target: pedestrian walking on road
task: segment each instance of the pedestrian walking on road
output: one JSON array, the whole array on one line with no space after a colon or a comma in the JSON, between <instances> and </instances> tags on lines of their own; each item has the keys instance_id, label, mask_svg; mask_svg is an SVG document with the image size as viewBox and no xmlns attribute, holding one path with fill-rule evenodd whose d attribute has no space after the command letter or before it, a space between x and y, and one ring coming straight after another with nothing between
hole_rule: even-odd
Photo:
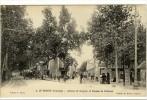
<instances>
[{"instance_id":1,"label":"pedestrian walking on road","mask_svg":"<svg viewBox=\"0 0 147 100\"><path fill-rule=\"evenodd\" d=\"M82 83L83 79L83 72L81 72L80 75L80 83Z\"/></svg>"}]
</instances>

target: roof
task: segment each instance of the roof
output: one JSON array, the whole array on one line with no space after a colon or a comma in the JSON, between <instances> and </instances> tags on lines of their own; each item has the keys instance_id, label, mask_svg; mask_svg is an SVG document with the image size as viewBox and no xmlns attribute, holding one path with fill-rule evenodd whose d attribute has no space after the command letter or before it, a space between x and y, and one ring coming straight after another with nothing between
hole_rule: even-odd
<instances>
[{"instance_id":1,"label":"roof","mask_svg":"<svg viewBox=\"0 0 147 100\"><path fill-rule=\"evenodd\" d=\"M146 69L146 61L145 61L141 63L138 67L138 69Z\"/></svg>"}]
</instances>

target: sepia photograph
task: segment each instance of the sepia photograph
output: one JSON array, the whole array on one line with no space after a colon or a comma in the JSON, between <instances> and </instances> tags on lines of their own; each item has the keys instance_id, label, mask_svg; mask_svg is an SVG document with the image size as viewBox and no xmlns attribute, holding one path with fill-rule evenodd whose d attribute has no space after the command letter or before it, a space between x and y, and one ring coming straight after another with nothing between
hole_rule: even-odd
<instances>
[{"instance_id":1,"label":"sepia photograph","mask_svg":"<svg viewBox=\"0 0 147 100\"><path fill-rule=\"evenodd\" d=\"M0 14L1 50L1 66L0 79L1 83L0 90L0 97L3 98L35 98L39 97L44 98L59 97L146 97L146 37L147 15L147 6L139 4L135 5L116 5L110 4L112 5L2 5Z\"/></svg>"}]
</instances>

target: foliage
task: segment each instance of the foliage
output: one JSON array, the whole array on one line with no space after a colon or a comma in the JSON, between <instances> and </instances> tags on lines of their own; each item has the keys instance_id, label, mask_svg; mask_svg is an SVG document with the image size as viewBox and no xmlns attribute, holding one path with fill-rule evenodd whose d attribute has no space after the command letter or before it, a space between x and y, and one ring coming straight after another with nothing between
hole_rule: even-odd
<instances>
[{"instance_id":1,"label":"foliage","mask_svg":"<svg viewBox=\"0 0 147 100\"><path fill-rule=\"evenodd\" d=\"M72 63L71 60L74 61L75 61L75 59L70 57L68 57L68 51L70 50L77 49L77 51L80 47L81 42L80 41L80 35L76 29L76 20L71 17L71 15L68 10L68 9L64 7L66 6L62 6L59 17L59 26L58 24L55 17L53 16L51 7L48 7L46 8L42 11L45 18L43 21L43 25L37 29L34 40L33 41L34 46L33 48L34 56L37 60L37 58L42 58L45 60L43 61L48 61L51 59L55 59L58 57L61 59L63 59L65 63L65 66L69 66Z\"/></svg>"},{"instance_id":2,"label":"foliage","mask_svg":"<svg viewBox=\"0 0 147 100\"><path fill-rule=\"evenodd\" d=\"M137 52L138 52L137 58L138 60L138 64L140 64L144 61L146 61L146 30L145 26L144 26L141 24L139 24L138 31L138 40L137 40L138 42L137 46L138 48Z\"/></svg>"},{"instance_id":3,"label":"foliage","mask_svg":"<svg viewBox=\"0 0 147 100\"><path fill-rule=\"evenodd\" d=\"M123 54L125 51L125 62L128 65L130 61L134 61L134 37L135 30L134 27L134 18L133 11L134 7L130 5L104 5L102 6L98 6L93 14L91 21L89 23L89 27L88 32L90 37L91 43L95 48L95 50L97 54L97 56L96 56L98 59L103 61L108 65L114 66L114 58L115 53L114 53L116 45L115 46L115 41L117 41L117 50L118 60L119 66L122 60L123 59L121 59L124 54ZM140 55L146 54L145 53L145 38L142 37L145 36L145 28L140 24L139 23L138 34L138 49L138 59L142 59ZM139 45L143 45L141 47Z\"/></svg>"},{"instance_id":4,"label":"foliage","mask_svg":"<svg viewBox=\"0 0 147 100\"><path fill-rule=\"evenodd\" d=\"M35 36L33 42L34 40L34 49L33 47L34 57L37 58L42 58L46 60L48 60L52 58L55 58L55 55L57 51L58 43L60 42L60 38L56 35L58 34L54 34L57 32L57 23L55 18L52 14L51 9L50 7L46 8L42 11L42 12L45 18L43 21L43 25L37 29Z\"/></svg>"},{"instance_id":5,"label":"foliage","mask_svg":"<svg viewBox=\"0 0 147 100\"><path fill-rule=\"evenodd\" d=\"M65 69L66 67L68 71L70 65L71 67L72 65L75 64L77 65L77 63L76 59L72 57L68 54L65 59L64 62Z\"/></svg>"},{"instance_id":6,"label":"foliage","mask_svg":"<svg viewBox=\"0 0 147 100\"><path fill-rule=\"evenodd\" d=\"M79 42L80 38L78 31L76 30L77 24L76 26L76 21L75 19L71 17L71 15L68 10L68 9L64 7L66 6L62 6L59 17L59 36L63 39L65 39L64 43L67 44L63 47L68 49L69 50L78 49L79 49L81 43L80 40Z\"/></svg>"},{"instance_id":7,"label":"foliage","mask_svg":"<svg viewBox=\"0 0 147 100\"><path fill-rule=\"evenodd\" d=\"M8 54L8 62L9 62L7 67L11 69L11 70L16 69L22 70L23 69L27 66L26 63L27 65L26 58L27 60L27 55L26 51L28 48L29 41L31 40L33 34L32 23L30 19L25 19L24 17L26 13L25 12L25 6L12 6L8 5L10 6L1 6L1 10L2 28L2 54L2 65L4 60L3 60L7 52ZM18 65L21 65L15 68L14 67ZM23 54L23 58L22 56Z\"/></svg>"}]
</instances>

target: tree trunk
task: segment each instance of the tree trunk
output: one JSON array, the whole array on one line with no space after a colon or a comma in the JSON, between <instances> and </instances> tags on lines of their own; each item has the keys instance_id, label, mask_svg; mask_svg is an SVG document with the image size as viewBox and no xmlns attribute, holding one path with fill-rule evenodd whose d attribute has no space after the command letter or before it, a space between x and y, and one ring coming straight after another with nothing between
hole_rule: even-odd
<instances>
[{"instance_id":1,"label":"tree trunk","mask_svg":"<svg viewBox=\"0 0 147 100\"><path fill-rule=\"evenodd\" d=\"M29 59L29 68L31 68L31 59Z\"/></svg>"},{"instance_id":2,"label":"tree trunk","mask_svg":"<svg viewBox=\"0 0 147 100\"><path fill-rule=\"evenodd\" d=\"M6 54L3 61L3 64L1 68L1 82L3 82L4 77L5 77L3 73L4 73L4 69L6 60Z\"/></svg>"},{"instance_id":3,"label":"tree trunk","mask_svg":"<svg viewBox=\"0 0 147 100\"><path fill-rule=\"evenodd\" d=\"M110 54L107 54L107 60L106 71L107 74L108 70L109 60Z\"/></svg>"},{"instance_id":4,"label":"tree trunk","mask_svg":"<svg viewBox=\"0 0 147 100\"><path fill-rule=\"evenodd\" d=\"M125 86L125 66L124 61L125 57L124 56L123 63L123 86Z\"/></svg>"},{"instance_id":5,"label":"tree trunk","mask_svg":"<svg viewBox=\"0 0 147 100\"><path fill-rule=\"evenodd\" d=\"M6 73L7 73L8 65L8 53L6 51L6 54L4 58L3 66L2 71L2 76L0 76L4 78L5 81L6 79L7 74L5 74L3 74L4 69ZM4 75L6 76L3 76ZM2 81L3 81L3 80L2 79Z\"/></svg>"},{"instance_id":6,"label":"tree trunk","mask_svg":"<svg viewBox=\"0 0 147 100\"><path fill-rule=\"evenodd\" d=\"M130 85L132 85L131 76L131 67L129 62L128 66L129 70L129 81Z\"/></svg>"},{"instance_id":7,"label":"tree trunk","mask_svg":"<svg viewBox=\"0 0 147 100\"><path fill-rule=\"evenodd\" d=\"M6 63L5 67L7 71L8 68L8 53L6 53L6 60L5 65Z\"/></svg>"},{"instance_id":8,"label":"tree trunk","mask_svg":"<svg viewBox=\"0 0 147 100\"><path fill-rule=\"evenodd\" d=\"M56 77L57 79L57 76L59 68L59 57L56 56L54 60L55 60L55 64L54 69L55 67L55 72L53 73Z\"/></svg>"}]
</instances>

